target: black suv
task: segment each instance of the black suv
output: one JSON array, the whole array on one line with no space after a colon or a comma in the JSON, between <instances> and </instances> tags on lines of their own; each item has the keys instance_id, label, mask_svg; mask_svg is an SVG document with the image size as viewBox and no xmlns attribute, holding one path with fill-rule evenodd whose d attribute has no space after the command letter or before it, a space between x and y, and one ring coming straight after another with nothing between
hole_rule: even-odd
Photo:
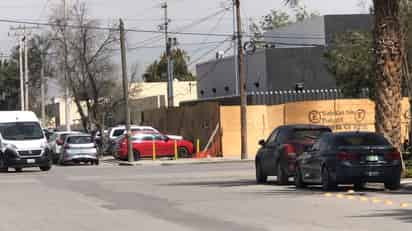
<instances>
[{"instance_id":1,"label":"black suv","mask_svg":"<svg viewBox=\"0 0 412 231\"><path fill-rule=\"evenodd\" d=\"M259 143L262 147L258 151L255 161L256 173L256 179L258 183L265 183L268 176L277 176L278 183L282 185L287 184L290 177L295 175L295 168L296 158L314 144L315 142L322 134L331 132L330 127L315 125L287 125L285 126L280 126L274 130L266 141L264 140L259 141Z\"/></svg>"}]
</instances>

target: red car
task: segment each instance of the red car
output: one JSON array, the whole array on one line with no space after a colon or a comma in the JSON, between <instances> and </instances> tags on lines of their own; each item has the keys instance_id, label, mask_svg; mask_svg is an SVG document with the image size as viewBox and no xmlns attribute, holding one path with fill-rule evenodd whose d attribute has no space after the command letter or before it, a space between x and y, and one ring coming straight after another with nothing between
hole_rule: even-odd
<instances>
[{"instance_id":1,"label":"red car","mask_svg":"<svg viewBox=\"0 0 412 231\"><path fill-rule=\"evenodd\" d=\"M193 145L190 141L184 140L177 140L171 139L165 135L154 133L135 133L131 138L134 157L135 160L138 160L143 157L153 157L153 141L155 146L156 157L169 157L174 156L175 148L175 141L177 145L178 155L181 158L187 158L192 156L194 150ZM128 160L127 147L127 142L124 136L119 142L117 149L117 157L122 160Z\"/></svg>"}]
</instances>

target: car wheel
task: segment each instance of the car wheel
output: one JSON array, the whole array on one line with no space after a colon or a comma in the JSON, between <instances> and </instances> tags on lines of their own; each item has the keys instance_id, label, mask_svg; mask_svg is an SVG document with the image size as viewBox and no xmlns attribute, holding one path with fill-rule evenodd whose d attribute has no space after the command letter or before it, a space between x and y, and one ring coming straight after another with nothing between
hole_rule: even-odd
<instances>
[{"instance_id":1,"label":"car wheel","mask_svg":"<svg viewBox=\"0 0 412 231\"><path fill-rule=\"evenodd\" d=\"M134 161L139 161L140 159L140 152L136 150L133 150L133 153Z\"/></svg>"},{"instance_id":2,"label":"car wheel","mask_svg":"<svg viewBox=\"0 0 412 231\"><path fill-rule=\"evenodd\" d=\"M191 156L187 148L183 147L179 147L178 150L178 157L181 158L190 158Z\"/></svg>"},{"instance_id":3,"label":"car wheel","mask_svg":"<svg viewBox=\"0 0 412 231\"><path fill-rule=\"evenodd\" d=\"M306 186L307 185L304 183L302 174L301 170L299 166L297 166L295 176L295 184L296 188L305 188Z\"/></svg>"},{"instance_id":4,"label":"car wheel","mask_svg":"<svg viewBox=\"0 0 412 231\"><path fill-rule=\"evenodd\" d=\"M361 190L365 188L366 184L365 182L358 182L354 184L354 189L357 190Z\"/></svg>"},{"instance_id":5,"label":"car wheel","mask_svg":"<svg viewBox=\"0 0 412 231\"><path fill-rule=\"evenodd\" d=\"M327 191L328 190L332 190L336 189L337 185L336 182L334 182L330 175L330 172L328 168L327 167L323 167L322 170L322 186L323 190Z\"/></svg>"},{"instance_id":6,"label":"car wheel","mask_svg":"<svg viewBox=\"0 0 412 231\"><path fill-rule=\"evenodd\" d=\"M262 184L267 183L267 175L265 175L263 169L259 160L257 160L255 164L256 174L256 180L258 184Z\"/></svg>"},{"instance_id":7,"label":"car wheel","mask_svg":"<svg viewBox=\"0 0 412 231\"><path fill-rule=\"evenodd\" d=\"M51 169L51 165L45 165L47 166L42 166L40 167L41 171L49 171Z\"/></svg>"},{"instance_id":8,"label":"car wheel","mask_svg":"<svg viewBox=\"0 0 412 231\"><path fill-rule=\"evenodd\" d=\"M279 185L287 185L289 182L289 178L285 171L284 170L284 169L281 163L278 163L277 168L277 181Z\"/></svg>"},{"instance_id":9,"label":"car wheel","mask_svg":"<svg viewBox=\"0 0 412 231\"><path fill-rule=\"evenodd\" d=\"M8 167L5 161L3 156L0 156L0 172L8 172Z\"/></svg>"},{"instance_id":10,"label":"car wheel","mask_svg":"<svg viewBox=\"0 0 412 231\"><path fill-rule=\"evenodd\" d=\"M388 180L384 183L385 187L386 188L390 190L396 190L400 189L401 185L401 180L400 176L396 177L394 179Z\"/></svg>"},{"instance_id":11,"label":"car wheel","mask_svg":"<svg viewBox=\"0 0 412 231\"><path fill-rule=\"evenodd\" d=\"M16 172L22 172L22 168L16 167L18 168L14 168Z\"/></svg>"},{"instance_id":12,"label":"car wheel","mask_svg":"<svg viewBox=\"0 0 412 231\"><path fill-rule=\"evenodd\" d=\"M94 163L95 165L99 165L99 161L100 163L99 159L96 159L95 161L94 159Z\"/></svg>"}]
</instances>

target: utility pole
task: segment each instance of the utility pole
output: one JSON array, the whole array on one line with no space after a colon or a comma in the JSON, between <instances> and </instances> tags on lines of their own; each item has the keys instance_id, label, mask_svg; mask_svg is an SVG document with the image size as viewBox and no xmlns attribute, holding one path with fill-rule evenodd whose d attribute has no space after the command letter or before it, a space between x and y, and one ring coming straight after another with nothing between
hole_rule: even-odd
<instances>
[{"instance_id":1,"label":"utility pole","mask_svg":"<svg viewBox=\"0 0 412 231\"><path fill-rule=\"evenodd\" d=\"M19 44L19 61L20 83L20 94L21 110L27 110L29 109L28 104L28 98L29 100L28 91L28 78L29 74L28 61L28 51L27 47L28 38L30 34L30 29L37 29L40 27L27 27L24 25L25 26L11 27L10 28L11 31L15 31L14 34L9 33L9 36L14 36L18 38Z\"/></svg>"},{"instance_id":2,"label":"utility pole","mask_svg":"<svg viewBox=\"0 0 412 231\"><path fill-rule=\"evenodd\" d=\"M237 51L238 59L239 86L238 84L240 99L240 109L241 131L241 159L248 159L247 150L247 99L245 85L245 77L243 69L243 54L242 39L242 35L240 11L240 0L235 0L236 9L237 27L237 41L238 53Z\"/></svg>"},{"instance_id":3,"label":"utility pole","mask_svg":"<svg viewBox=\"0 0 412 231\"><path fill-rule=\"evenodd\" d=\"M65 100L65 119L66 129L67 131L71 131L71 123L70 112L71 114L70 107L70 102L69 81L69 77L67 72L68 58L68 51L66 37L67 14L67 11L66 0L63 0L63 15L64 13L63 20L64 25L63 30L64 43L65 57L64 56L65 60L63 71L64 71L65 87L65 92L64 96Z\"/></svg>"},{"instance_id":4,"label":"utility pole","mask_svg":"<svg viewBox=\"0 0 412 231\"><path fill-rule=\"evenodd\" d=\"M28 51L29 50L28 43L28 38L26 35L24 38L24 52L25 62L24 60L25 66L25 76L24 80L25 84L25 106L26 111L29 110L30 110L29 101L29 68Z\"/></svg>"},{"instance_id":5,"label":"utility pole","mask_svg":"<svg viewBox=\"0 0 412 231\"><path fill-rule=\"evenodd\" d=\"M25 106L24 89L24 80L23 63L23 43L22 38L23 37L19 38L19 60L20 78L20 98L21 110L23 111L25 110Z\"/></svg>"},{"instance_id":6,"label":"utility pole","mask_svg":"<svg viewBox=\"0 0 412 231\"><path fill-rule=\"evenodd\" d=\"M172 107L174 106L173 85L173 79L172 75L173 69L172 69L170 53L171 52L172 42L170 38L169 40L168 33L168 27L169 23L168 12L168 6L167 1L166 1L162 3L161 8L164 9L164 23L163 27L165 38L166 55L167 65L167 78L168 82L167 86L168 102L168 107Z\"/></svg>"},{"instance_id":7,"label":"utility pole","mask_svg":"<svg viewBox=\"0 0 412 231\"><path fill-rule=\"evenodd\" d=\"M120 19L120 39L121 51L122 73L123 86L124 106L124 111L126 119L126 135L127 143L128 161L133 163L134 159L134 158L132 150L131 140L130 121L129 100L129 91L127 75L127 65L126 54L125 41L124 28L124 24L122 19Z\"/></svg>"},{"instance_id":8,"label":"utility pole","mask_svg":"<svg viewBox=\"0 0 412 231\"><path fill-rule=\"evenodd\" d=\"M236 33L237 29L236 20L236 0L232 0L233 10L233 53L234 61L235 79L235 95L238 96L239 96L239 87L238 89L239 81L238 62L237 49L237 44Z\"/></svg>"},{"instance_id":9,"label":"utility pole","mask_svg":"<svg viewBox=\"0 0 412 231\"><path fill-rule=\"evenodd\" d=\"M42 125L44 128L46 124L46 120L45 103L45 89L44 84L45 80L44 71L45 57L44 50L42 50L41 57L41 63L40 80L40 84L41 84L40 88L41 92L41 111Z\"/></svg>"}]
</instances>

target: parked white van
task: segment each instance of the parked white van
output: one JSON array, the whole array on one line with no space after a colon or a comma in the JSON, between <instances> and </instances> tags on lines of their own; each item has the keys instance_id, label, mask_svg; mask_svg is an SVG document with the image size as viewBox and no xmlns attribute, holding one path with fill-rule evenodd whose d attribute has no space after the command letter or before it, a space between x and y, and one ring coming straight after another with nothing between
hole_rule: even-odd
<instances>
[{"instance_id":1,"label":"parked white van","mask_svg":"<svg viewBox=\"0 0 412 231\"><path fill-rule=\"evenodd\" d=\"M8 171L9 168L13 168L17 171L22 171L23 168L32 167L39 167L43 171L47 171L51 169L52 163L52 157L48 147L48 144L38 118L33 112L27 111L0 111L0 171Z\"/></svg>"}]
</instances>

